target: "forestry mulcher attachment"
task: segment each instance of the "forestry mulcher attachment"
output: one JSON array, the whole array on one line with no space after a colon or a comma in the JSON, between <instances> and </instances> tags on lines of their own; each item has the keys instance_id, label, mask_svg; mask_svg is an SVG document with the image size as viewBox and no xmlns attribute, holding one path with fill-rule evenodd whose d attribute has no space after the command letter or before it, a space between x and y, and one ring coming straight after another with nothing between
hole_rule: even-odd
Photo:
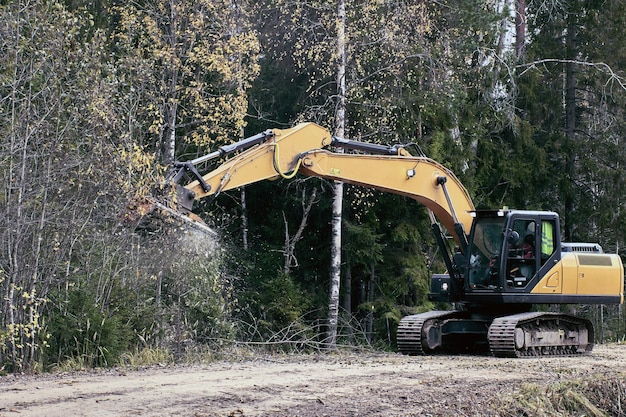
<instances>
[{"instance_id":1,"label":"forestry mulcher attachment","mask_svg":"<svg viewBox=\"0 0 626 417\"><path fill-rule=\"evenodd\" d=\"M559 216L552 211L476 210L465 188L451 171L435 161L424 156L412 156L403 145L387 146L335 138L325 129L313 123L304 123L287 130L269 130L191 161L175 164L169 178L177 187L176 210L190 215L194 201L258 181L281 177L290 178L298 174L336 180L405 196L417 200L429 210L433 230L448 272L432 275L429 296L430 301L449 303L455 308L406 316L399 322L396 345L404 354L425 354L446 351L462 352L488 349L494 356L515 357L533 355L569 355L590 352L594 344L594 331L590 320L567 314L534 311L533 306L555 304L617 304L623 302L624 270L619 255L603 253L599 245L586 243L562 243ZM216 158L226 158L214 171L202 175L196 170L197 165ZM454 239L455 245L450 245L448 235Z\"/></svg>"}]
</instances>

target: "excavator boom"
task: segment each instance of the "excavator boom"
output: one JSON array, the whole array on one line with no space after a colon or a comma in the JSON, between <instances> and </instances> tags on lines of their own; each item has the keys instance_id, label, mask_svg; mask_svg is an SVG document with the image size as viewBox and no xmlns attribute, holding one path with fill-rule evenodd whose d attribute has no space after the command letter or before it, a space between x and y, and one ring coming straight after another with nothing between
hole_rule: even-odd
<instances>
[{"instance_id":1,"label":"excavator boom","mask_svg":"<svg viewBox=\"0 0 626 417\"><path fill-rule=\"evenodd\" d=\"M472 219L470 214L474 207L467 191L453 173L442 165L427 157L410 155L404 148L396 146L384 146L333 138L327 130L313 123L304 123L287 130L275 129L264 133L263 141L252 141L252 146L245 150L232 146L242 151L213 170L185 186L189 193L186 199L200 199L228 190L263 180L282 177L291 178L297 173L344 182L402 195L415 199L431 210L448 231L454 234L457 242L464 241L467 236L456 236L470 231ZM330 145L378 153L374 154L339 153L327 149ZM463 233L455 233L461 224ZM217 150L212 156L222 156Z\"/></svg>"}]
</instances>

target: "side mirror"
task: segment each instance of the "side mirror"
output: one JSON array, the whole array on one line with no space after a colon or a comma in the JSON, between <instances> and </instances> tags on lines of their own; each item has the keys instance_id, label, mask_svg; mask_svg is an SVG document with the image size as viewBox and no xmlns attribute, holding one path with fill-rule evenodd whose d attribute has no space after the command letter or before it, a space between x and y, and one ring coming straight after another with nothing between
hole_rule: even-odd
<instances>
[{"instance_id":1,"label":"side mirror","mask_svg":"<svg viewBox=\"0 0 626 417\"><path fill-rule=\"evenodd\" d=\"M507 233L507 242L510 244L514 244L518 242L520 238L520 236L518 232L513 230Z\"/></svg>"}]
</instances>

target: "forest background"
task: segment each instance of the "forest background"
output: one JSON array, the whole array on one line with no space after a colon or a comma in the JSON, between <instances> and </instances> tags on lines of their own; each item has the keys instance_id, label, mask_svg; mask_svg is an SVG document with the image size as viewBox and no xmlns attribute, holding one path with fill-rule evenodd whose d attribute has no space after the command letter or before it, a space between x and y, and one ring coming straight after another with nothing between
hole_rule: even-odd
<instances>
[{"instance_id":1,"label":"forest background","mask_svg":"<svg viewBox=\"0 0 626 417\"><path fill-rule=\"evenodd\" d=\"M0 161L2 180L0 228L0 370L34 371L66 366L103 366L146 359L183 360L237 346L258 344L276 349L316 349L323 345L328 312L333 183L314 178L258 183L201 203L196 211L220 236L209 236L187 228L168 217L126 222L128 203L152 194L162 181L168 162L187 160L266 129L289 127L300 121L313 121L335 131L337 106L345 104L345 137L386 144L414 143L430 157L452 169L466 185L477 207L554 210L562 216L564 240L599 242L607 252L624 254L626 177L623 170L626 90L626 4L620 0L327 1L167 0L123 2L115 0L0 0ZM337 343L393 349L395 326L403 315L433 308L426 298L430 272L441 272L426 210L413 200L348 186L343 191L341 290ZM624 314L619 306L576 306L596 323L599 341L625 338ZM338 83L338 24L345 23L345 72Z\"/></svg>"}]
</instances>

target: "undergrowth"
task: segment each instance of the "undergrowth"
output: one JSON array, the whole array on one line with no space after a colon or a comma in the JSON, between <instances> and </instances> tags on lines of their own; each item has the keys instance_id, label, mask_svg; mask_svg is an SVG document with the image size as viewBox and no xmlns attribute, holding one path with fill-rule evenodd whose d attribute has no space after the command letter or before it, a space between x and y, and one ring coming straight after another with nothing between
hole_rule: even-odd
<instances>
[{"instance_id":1,"label":"undergrowth","mask_svg":"<svg viewBox=\"0 0 626 417\"><path fill-rule=\"evenodd\" d=\"M499 416L532 417L578 417L582 416L593 417L626 417L626 374L609 376L605 375L596 375L586 379L579 379L547 385L524 384L515 395L504 400L498 412Z\"/></svg>"},{"instance_id":2,"label":"undergrowth","mask_svg":"<svg viewBox=\"0 0 626 417\"><path fill-rule=\"evenodd\" d=\"M132 352L127 352L121 355L118 365L132 367L138 367L155 365L174 364L174 357L168 349L154 348L144 348L142 349L138 349Z\"/></svg>"}]
</instances>

